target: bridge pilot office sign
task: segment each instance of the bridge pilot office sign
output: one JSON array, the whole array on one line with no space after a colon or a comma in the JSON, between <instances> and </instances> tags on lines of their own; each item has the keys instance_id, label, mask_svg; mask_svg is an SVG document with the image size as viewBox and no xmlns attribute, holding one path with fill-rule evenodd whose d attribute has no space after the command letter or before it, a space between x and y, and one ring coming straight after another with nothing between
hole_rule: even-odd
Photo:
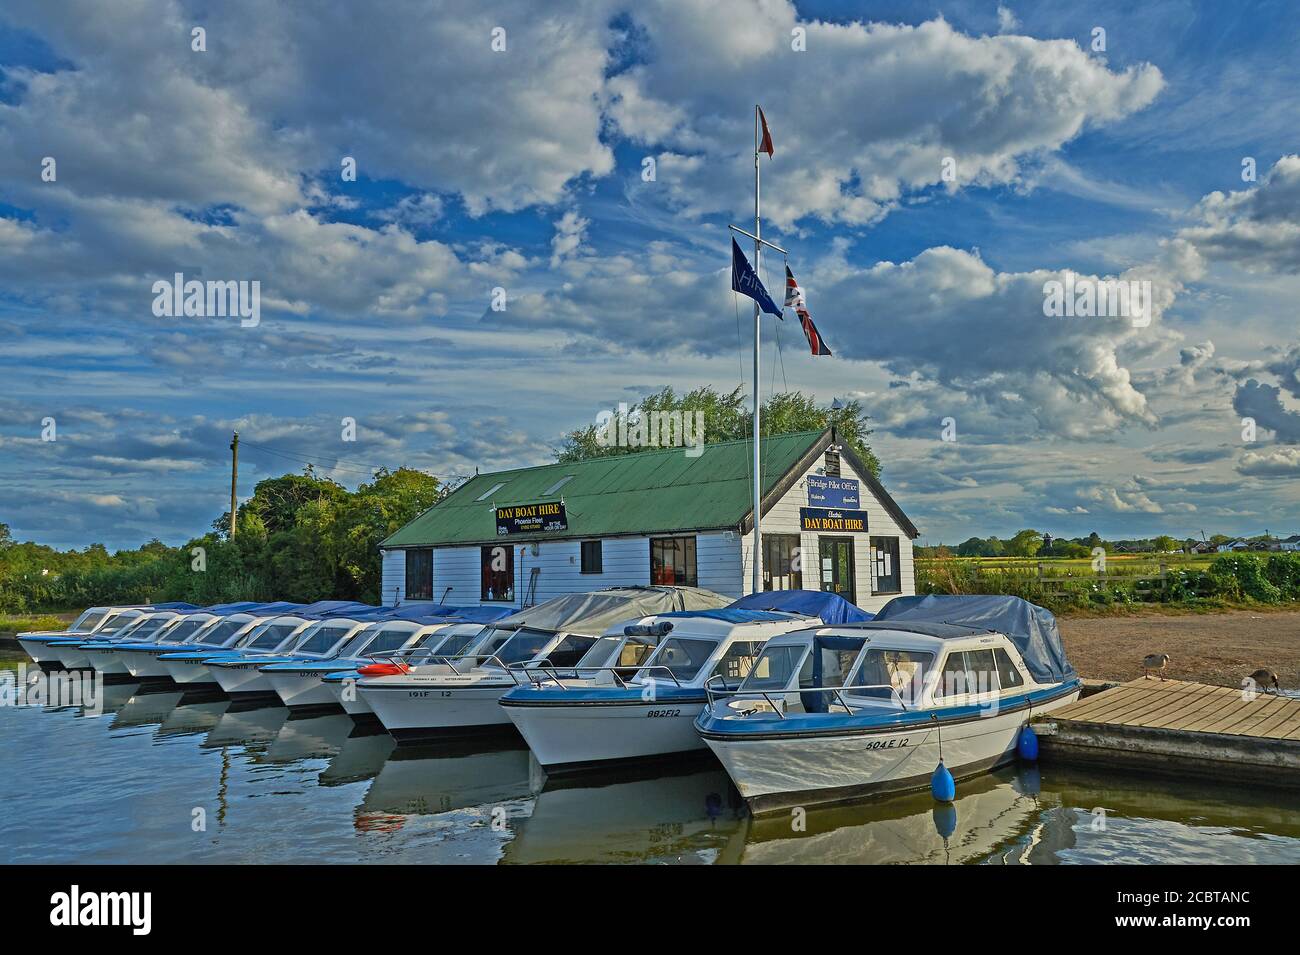
<instances>
[{"instance_id":1,"label":"bridge pilot office sign","mask_svg":"<svg viewBox=\"0 0 1300 955\"><path fill-rule=\"evenodd\" d=\"M567 517L564 502L544 502L501 507L496 508L495 512L497 535L502 536L519 533L560 531L567 530Z\"/></svg>"},{"instance_id":2,"label":"bridge pilot office sign","mask_svg":"<svg viewBox=\"0 0 1300 955\"><path fill-rule=\"evenodd\" d=\"M822 508L855 509L860 507L860 495L858 479L816 475L809 475L806 479L809 506Z\"/></svg>"}]
</instances>

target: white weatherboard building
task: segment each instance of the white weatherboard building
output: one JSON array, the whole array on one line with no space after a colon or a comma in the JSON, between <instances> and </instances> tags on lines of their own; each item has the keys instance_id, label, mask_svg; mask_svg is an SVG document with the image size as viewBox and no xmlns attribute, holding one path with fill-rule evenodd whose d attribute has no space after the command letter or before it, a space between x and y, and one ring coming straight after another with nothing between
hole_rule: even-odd
<instances>
[{"instance_id":1,"label":"white weatherboard building","mask_svg":"<svg viewBox=\"0 0 1300 955\"><path fill-rule=\"evenodd\" d=\"M746 440L706 445L696 458L674 448L477 475L382 543L384 603L421 599L463 605L528 606L562 594L625 585L671 584L696 586L738 597L751 591L754 539L752 523L752 444ZM828 430L775 436L763 439L763 514L761 522L765 589L817 589L834 591L867 610L876 610L894 596L914 593L913 542L919 531L860 460Z\"/></svg>"}]
</instances>

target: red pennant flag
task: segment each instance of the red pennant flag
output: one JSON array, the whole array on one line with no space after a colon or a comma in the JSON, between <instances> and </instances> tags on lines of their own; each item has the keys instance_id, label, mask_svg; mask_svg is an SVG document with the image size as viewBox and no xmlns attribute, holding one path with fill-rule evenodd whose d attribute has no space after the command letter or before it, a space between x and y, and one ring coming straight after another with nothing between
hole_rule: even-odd
<instances>
[{"instance_id":1,"label":"red pennant flag","mask_svg":"<svg viewBox=\"0 0 1300 955\"><path fill-rule=\"evenodd\" d=\"M772 138L761 107L758 107L758 111L762 129L762 136L758 151L767 153L771 159L774 153Z\"/></svg>"}]
</instances>

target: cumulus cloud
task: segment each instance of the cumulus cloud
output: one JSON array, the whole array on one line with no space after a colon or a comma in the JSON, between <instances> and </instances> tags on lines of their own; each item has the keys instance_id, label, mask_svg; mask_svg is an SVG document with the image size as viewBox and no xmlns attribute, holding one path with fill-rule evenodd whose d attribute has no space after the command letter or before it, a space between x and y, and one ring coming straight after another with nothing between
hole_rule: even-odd
<instances>
[{"instance_id":1,"label":"cumulus cloud","mask_svg":"<svg viewBox=\"0 0 1300 955\"><path fill-rule=\"evenodd\" d=\"M1282 448L1278 447L1260 451L1248 451L1243 454L1237 466L1238 472L1246 476L1265 478L1300 478L1300 448L1292 447Z\"/></svg>"},{"instance_id":2,"label":"cumulus cloud","mask_svg":"<svg viewBox=\"0 0 1300 955\"><path fill-rule=\"evenodd\" d=\"M717 212L741 213L747 208L755 77L760 77L757 93L773 130L782 184L764 195L764 214L783 227L810 216L828 222L867 224L881 217L907 193L943 183L943 160L955 159L955 178L948 185L1007 183L1019 179L1024 161L1061 147L1089 125L1106 125L1147 106L1163 87L1161 72L1148 63L1115 72L1070 41L1011 36L969 37L940 18L915 26L801 20L793 3L771 0L757 5L741 0L702 4L683 0L637 7L633 15L647 36L647 60L616 75L608 84L609 110L621 133L660 149L657 188L667 189L675 205L693 216ZM792 29L806 31L806 52L792 51Z\"/></svg>"},{"instance_id":3,"label":"cumulus cloud","mask_svg":"<svg viewBox=\"0 0 1300 955\"><path fill-rule=\"evenodd\" d=\"M1233 402L1233 408L1238 414L1253 418L1259 426L1274 432L1279 440L1291 444L1300 444L1300 414L1283 407L1280 388L1249 379L1238 386Z\"/></svg>"},{"instance_id":4,"label":"cumulus cloud","mask_svg":"<svg viewBox=\"0 0 1300 955\"><path fill-rule=\"evenodd\" d=\"M1201 223L1180 231L1178 237L1207 259L1230 262L1249 272L1300 274L1300 154L1282 156L1256 187L1227 193L1216 191L1204 197L1194 211Z\"/></svg>"}]
</instances>

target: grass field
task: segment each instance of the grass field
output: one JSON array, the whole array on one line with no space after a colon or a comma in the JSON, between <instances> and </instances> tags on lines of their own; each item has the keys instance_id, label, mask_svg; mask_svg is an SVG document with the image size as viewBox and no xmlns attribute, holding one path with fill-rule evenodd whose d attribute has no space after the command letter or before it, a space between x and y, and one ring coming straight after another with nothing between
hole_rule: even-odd
<instances>
[{"instance_id":1,"label":"grass field","mask_svg":"<svg viewBox=\"0 0 1300 955\"><path fill-rule=\"evenodd\" d=\"M38 614L36 615L0 615L0 633L15 633L46 630L65 630L69 622L51 614Z\"/></svg>"}]
</instances>

